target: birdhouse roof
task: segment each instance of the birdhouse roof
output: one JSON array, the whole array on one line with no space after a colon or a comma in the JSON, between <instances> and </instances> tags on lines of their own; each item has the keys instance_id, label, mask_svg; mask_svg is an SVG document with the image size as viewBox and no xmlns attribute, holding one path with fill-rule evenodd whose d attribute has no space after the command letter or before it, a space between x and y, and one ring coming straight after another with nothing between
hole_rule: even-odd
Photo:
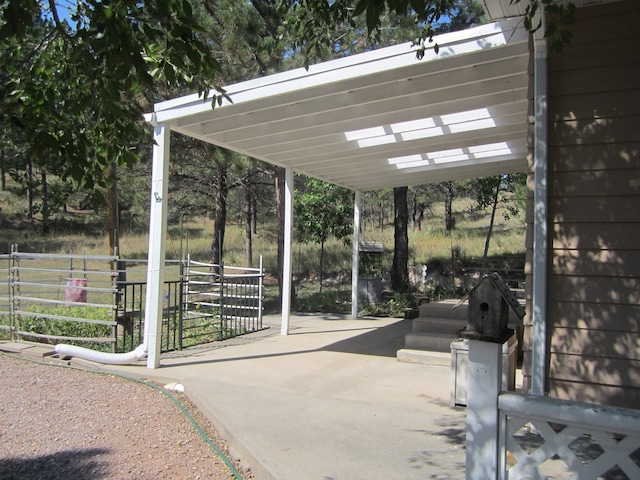
<instances>
[{"instance_id":1,"label":"birdhouse roof","mask_svg":"<svg viewBox=\"0 0 640 480\"><path fill-rule=\"evenodd\" d=\"M454 309L466 302L479 286L485 282L490 282L492 285L501 295L508 304L521 319L525 316L525 311L523 307L519 302L515 295L504 281L499 275L500 274L494 272L485 276L451 309Z\"/></svg>"}]
</instances>

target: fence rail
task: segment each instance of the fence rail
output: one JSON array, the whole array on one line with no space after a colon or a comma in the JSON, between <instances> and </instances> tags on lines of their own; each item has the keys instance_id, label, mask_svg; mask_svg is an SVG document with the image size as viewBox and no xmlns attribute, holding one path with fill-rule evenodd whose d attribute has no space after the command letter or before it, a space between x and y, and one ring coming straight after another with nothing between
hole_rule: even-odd
<instances>
[{"instance_id":1,"label":"fence rail","mask_svg":"<svg viewBox=\"0 0 640 480\"><path fill-rule=\"evenodd\" d=\"M9 329L13 340L58 341L70 341L91 344L102 344L102 349L115 352L117 336L114 299L117 293L115 265L118 259L114 256L101 256L49 254L20 252L14 244L8 257L9 313Z\"/></svg>"},{"instance_id":2,"label":"fence rail","mask_svg":"<svg viewBox=\"0 0 640 480\"><path fill-rule=\"evenodd\" d=\"M31 253L19 252L16 246L12 246L11 254L0 256L6 263L6 289L0 290L0 339L85 343L104 351L127 352L142 344L144 328L144 312L146 304L146 261L123 259L117 256L98 256ZM189 260L182 262L167 262L169 280L165 281L163 299L161 351L169 351L251 332L262 328L262 306L263 284L262 259L259 268L226 267Z\"/></svg>"}]
</instances>

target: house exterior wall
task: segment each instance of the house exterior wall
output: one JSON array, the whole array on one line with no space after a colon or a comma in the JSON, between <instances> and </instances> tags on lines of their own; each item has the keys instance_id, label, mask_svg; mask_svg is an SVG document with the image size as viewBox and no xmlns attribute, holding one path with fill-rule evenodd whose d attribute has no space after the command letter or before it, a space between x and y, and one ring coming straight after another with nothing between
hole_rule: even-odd
<instances>
[{"instance_id":1,"label":"house exterior wall","mask_svg":"<svg viewBox=\"0 0 640 480\"><path fill-rule=\"evenodd\" d=\"M572 44L559 54L552 54L549 59L548 225L547 328L549 343L547 389L553 397L640 409L640 27L640 1L626 0L618 2L578 9ZM525 388L529 385L531 358L531 305L532 293L529 289L524 341ZM527 222L528 286L532 285L531 273L533 217L530 210ZM533 173L529 177L529 191L533 188Z\"/></svg>"}]
</instances>

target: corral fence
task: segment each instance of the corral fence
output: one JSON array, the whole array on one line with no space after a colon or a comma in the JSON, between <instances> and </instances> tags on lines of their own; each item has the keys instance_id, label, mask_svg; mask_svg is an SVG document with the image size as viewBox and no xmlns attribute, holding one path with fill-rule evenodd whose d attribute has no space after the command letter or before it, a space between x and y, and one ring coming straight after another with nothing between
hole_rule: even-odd
<instances>
[{"instance_id":1,"label":"corral fence","mask_svg":"<svg viewBox=\"0 0 640 480\"><path fill-rule=\"evenodd\" d=\"M146 293L146 260L131 260L116 256L95 256L72 254L51 254L19 252L17 246L12 246L10 254L0 255L0 260L6 265L7 281L5 289L0 290L0 339L49 343L71 343L109 352L126 352L138 346L143 340ZM263 282L262 259L259 268L227 267L213 264L195 263L188 257L182 261L167 262L163 296L162 341L161 348L164 352L224 339L262 329L262 308Z\"/></svg>"}]
</instances>

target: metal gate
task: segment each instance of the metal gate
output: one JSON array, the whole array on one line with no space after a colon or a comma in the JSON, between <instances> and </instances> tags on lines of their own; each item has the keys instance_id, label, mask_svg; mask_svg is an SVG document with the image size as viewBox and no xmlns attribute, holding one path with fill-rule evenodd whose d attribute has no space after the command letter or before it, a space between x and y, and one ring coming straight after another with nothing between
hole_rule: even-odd
<instances>
[{"instance_id":1,"label":"metal gate","mask_svg":"<svg viewBox=\"0 0 640 480\"><path fill-rule=\"evenodd\" d=\"M12 341L23 340L49 343L72 342L107 351L116 351L117 327L115 302L118 290L116 285L117 275L115 268L117 256L92 256L82 255L29 253L19 252L17 246L13 244L8 260L8 292L7 303L3 300L2 319L0 327L4 332L8 332Z\"/></svg>"},{"instance_id":2,"label":"metal gate","mask_svg":"<svg viewBox=\"0 0 640 480\"><path fill-rule=\"evenodd\" d=\"M234 267L194 261L188 256L184 266L183 276L184 282L183 293L181 337L184 345L204 343L207 341L220 340L260 330L262 329L263 270L261 256L259 268Z\"/></svg>"}]
</instances>

